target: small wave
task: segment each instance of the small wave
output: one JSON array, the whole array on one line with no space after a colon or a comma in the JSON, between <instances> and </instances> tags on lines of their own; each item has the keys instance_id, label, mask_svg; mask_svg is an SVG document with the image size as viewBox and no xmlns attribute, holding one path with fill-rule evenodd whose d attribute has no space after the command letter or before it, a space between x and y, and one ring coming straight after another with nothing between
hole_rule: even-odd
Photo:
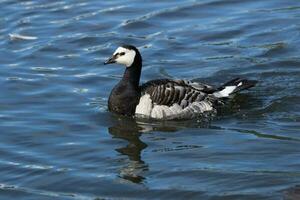
<instances>
[{"instance_id":1,"label":"small wave","mask_svg":"<svg viewBox=\"0 0 300 200\"><path fill-rule=\"evenodd\" d=\"M79 94L86 93L90 90L86 88L74 88L73 91L74 92Z\"/></svg>"},{"instance_id":2,"label":"small wave","mask_svg":"<svg viewBox=\"0 0 300 200\"><path fill-rule=\"evenodd\" d=\"M38 37L25 35L10 33L12 34L9 34L10 39L13 40L34 40L38 39Z\"/></svg>"},{"instance_id":3,"label":"small wave","mask_svg":"<svg viewBox=\"0 0 300 200\"><path fill-rule=\"evenodd\" d=\"M295 141L300 142L300 139L299 138L295 138L291 137L278 135L263 133L253 130L237 129L228 129L231 130L236 131L240 133L247 134L255 135L256 137L261 138L269 139L280 140L284 140Z\"/></svg>"},{"instance_id":4,"label":"small wave","mask_svg":"<svg viewBox=\"0 0 300 200\"><path fill-rule=\"evenodd\" d=\"M59 70L63 69L61 68L63 67L31 67L32 70L42 72L53 72Z\"/></svg>"},{"instance_id":5,"label":"small wave","mask_svg":"<svg viewBox=\"0 0 300 200\"><path fill-rule=\"evenodd\" d=\"M177 146L173 148L167 148L157 149L153 149L152 152L162 152L177 151L188 150L198 148L202 148L201 146L195 145L181 145Z\"/></svg>"},{"instance_id":6,"label":"small wave","mask_svg":"<svg viewBox=\"0 0 300 200\"><path fill-rule=\"evenodd\" d=\"M192 2L194 3L188 3L190 4L183 5L167 8L162 9L157 11L150 12L146 14L139 17L133 19L129 19L122 22L119 27L123 27L131 24L140 22L145 21L151 18L156 17L163 14L172 12L174 13L178 12L183 9L189 8L195 6L200 5L203 3L198 3Z\"/></svg>"},{"instance_id":7,"label":"small wave","mask_svg":"<svg viewBox=\"0 0 300 200\"><path fill-rule=\"evenodd\" d=\"M74 21L78 21L83 19L95 16L101 13L102 13L118 10L123 8L127 6L117 6L115 7L114 7L103 9L96 11L84 14L79 15L71 18L67 19L60 20L50 21L50 23L55 24L68 24Z\"/></svg>"},{"instance_id":8,"label":"small wave","mask_svg":"<svg viewBox=\"0 0 300 200\"><path fill-rule=\"evenodd\" d=\"M91 197L81 195L77 194L70 193L54 192L49 191L45 190L41 190L33 189L25 187L20 187L15 185L11 185L3 183L0 183L0 188L2 191L6 191L19 192L30 194L34 194L36 195L50 197L54 198L58 197L61 198L65 198L84 199L91 199Z\"/></svg>"}]
</instances>

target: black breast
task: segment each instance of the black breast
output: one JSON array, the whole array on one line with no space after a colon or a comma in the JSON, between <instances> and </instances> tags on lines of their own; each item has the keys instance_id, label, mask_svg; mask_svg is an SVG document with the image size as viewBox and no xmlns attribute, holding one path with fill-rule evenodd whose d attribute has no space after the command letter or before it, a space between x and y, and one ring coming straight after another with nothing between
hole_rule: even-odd
<instances>
[{"instance_id":1,"label":"black breast","mask_svg":"<svg viewBox=\"0 0 300 200\"><path fill-rule=\"evenodd\" d=\"M130 84L125 84L121 82L115 86L111 93L109 97L108 103L108 107L109 111L119 114L130 116L134 115L135 114L135 110L139 100L140 95L138 91Z\"/></svg>"}]
</instances>

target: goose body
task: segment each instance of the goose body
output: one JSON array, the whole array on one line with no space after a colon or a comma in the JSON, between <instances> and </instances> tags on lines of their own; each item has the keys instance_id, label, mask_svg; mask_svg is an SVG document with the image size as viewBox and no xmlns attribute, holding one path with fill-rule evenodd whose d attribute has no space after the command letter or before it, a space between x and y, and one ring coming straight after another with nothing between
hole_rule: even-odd
<instances>
[{"instance_id":1,"label":"goose body","mask_svg":"<svg viewBox=\"0 0 300 200\"><path fill-rule=\"evenodd\" d=\"M216 106L220 104L225 98L239 91L253 87L256 83L256 81L241 79L238 78L230 81L217 88L206 84L182 80L162 79L152 80L140 85L139 84L142 66L142 58L137 48L130 45L124 45L116 50L111 58L108 59L104 64L118 63L126 66L125 72L122 79L113 89L109 97L108 104L108 109L112 112L124 115L147 118L162 119L187 119L196 118L203 115L205 113L216 113Z\"/></svg>"}]
</instances>

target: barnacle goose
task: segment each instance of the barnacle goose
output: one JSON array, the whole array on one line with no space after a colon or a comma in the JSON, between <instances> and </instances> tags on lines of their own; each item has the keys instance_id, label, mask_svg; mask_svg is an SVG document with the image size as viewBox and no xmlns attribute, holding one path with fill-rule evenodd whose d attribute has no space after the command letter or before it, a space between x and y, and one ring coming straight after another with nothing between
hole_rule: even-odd
<instances>
[{"instance_id":1,"label":"barnacle goose","mask_svg":"<svg viewBox=\"0 0 300 200\"><path fill-rule=\"evenodd\" d=\"M108 102L108 107L109 111L119 114L130 116L135 116L147 118L161 119L165 119L169 120L174 119L188 119L202 116L203 113L216 112L216 106L226 98L235 93L254 86L257 81L237 78L228 82L217 88L201 83L182 80L160 79L152 80L141 85L139 85L142 66L142 58L140 53L137 48L131 45L124 45L117 48L113 55L104 64L118 63L126 66L125 72L122 79L112 90Z\"/></svg>"}]
</instances>

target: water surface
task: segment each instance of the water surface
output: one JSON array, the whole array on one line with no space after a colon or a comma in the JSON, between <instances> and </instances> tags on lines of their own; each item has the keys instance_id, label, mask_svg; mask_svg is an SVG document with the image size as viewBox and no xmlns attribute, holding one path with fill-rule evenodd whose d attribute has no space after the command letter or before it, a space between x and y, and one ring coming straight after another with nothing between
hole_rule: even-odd
<instances>
[{"instance_id":1,"label":"water surface","mask_svg":"<svg viewBox=\"0 0 300 200\"><path fill-rule=\"evenodd\" d=\"M293 0L237 1L233 0L173 1L106 1L44 0L34 1L0 0L0 134L0 199L7 199L175 199L300 199L300 193L300 51L300 2ZM236 77L244 77L259 80L257 87L235 97L211 123L201 123L194 120L188 121L153 122L137 120L113 115L107 111L107 98L112 88L121 78L124 68L116 65L102 66L103 61L123 42L138 46L143 56L144 63L142 82L153 79L170 77L203 81L217 85Z\"/></svg>"}]
</instances>

